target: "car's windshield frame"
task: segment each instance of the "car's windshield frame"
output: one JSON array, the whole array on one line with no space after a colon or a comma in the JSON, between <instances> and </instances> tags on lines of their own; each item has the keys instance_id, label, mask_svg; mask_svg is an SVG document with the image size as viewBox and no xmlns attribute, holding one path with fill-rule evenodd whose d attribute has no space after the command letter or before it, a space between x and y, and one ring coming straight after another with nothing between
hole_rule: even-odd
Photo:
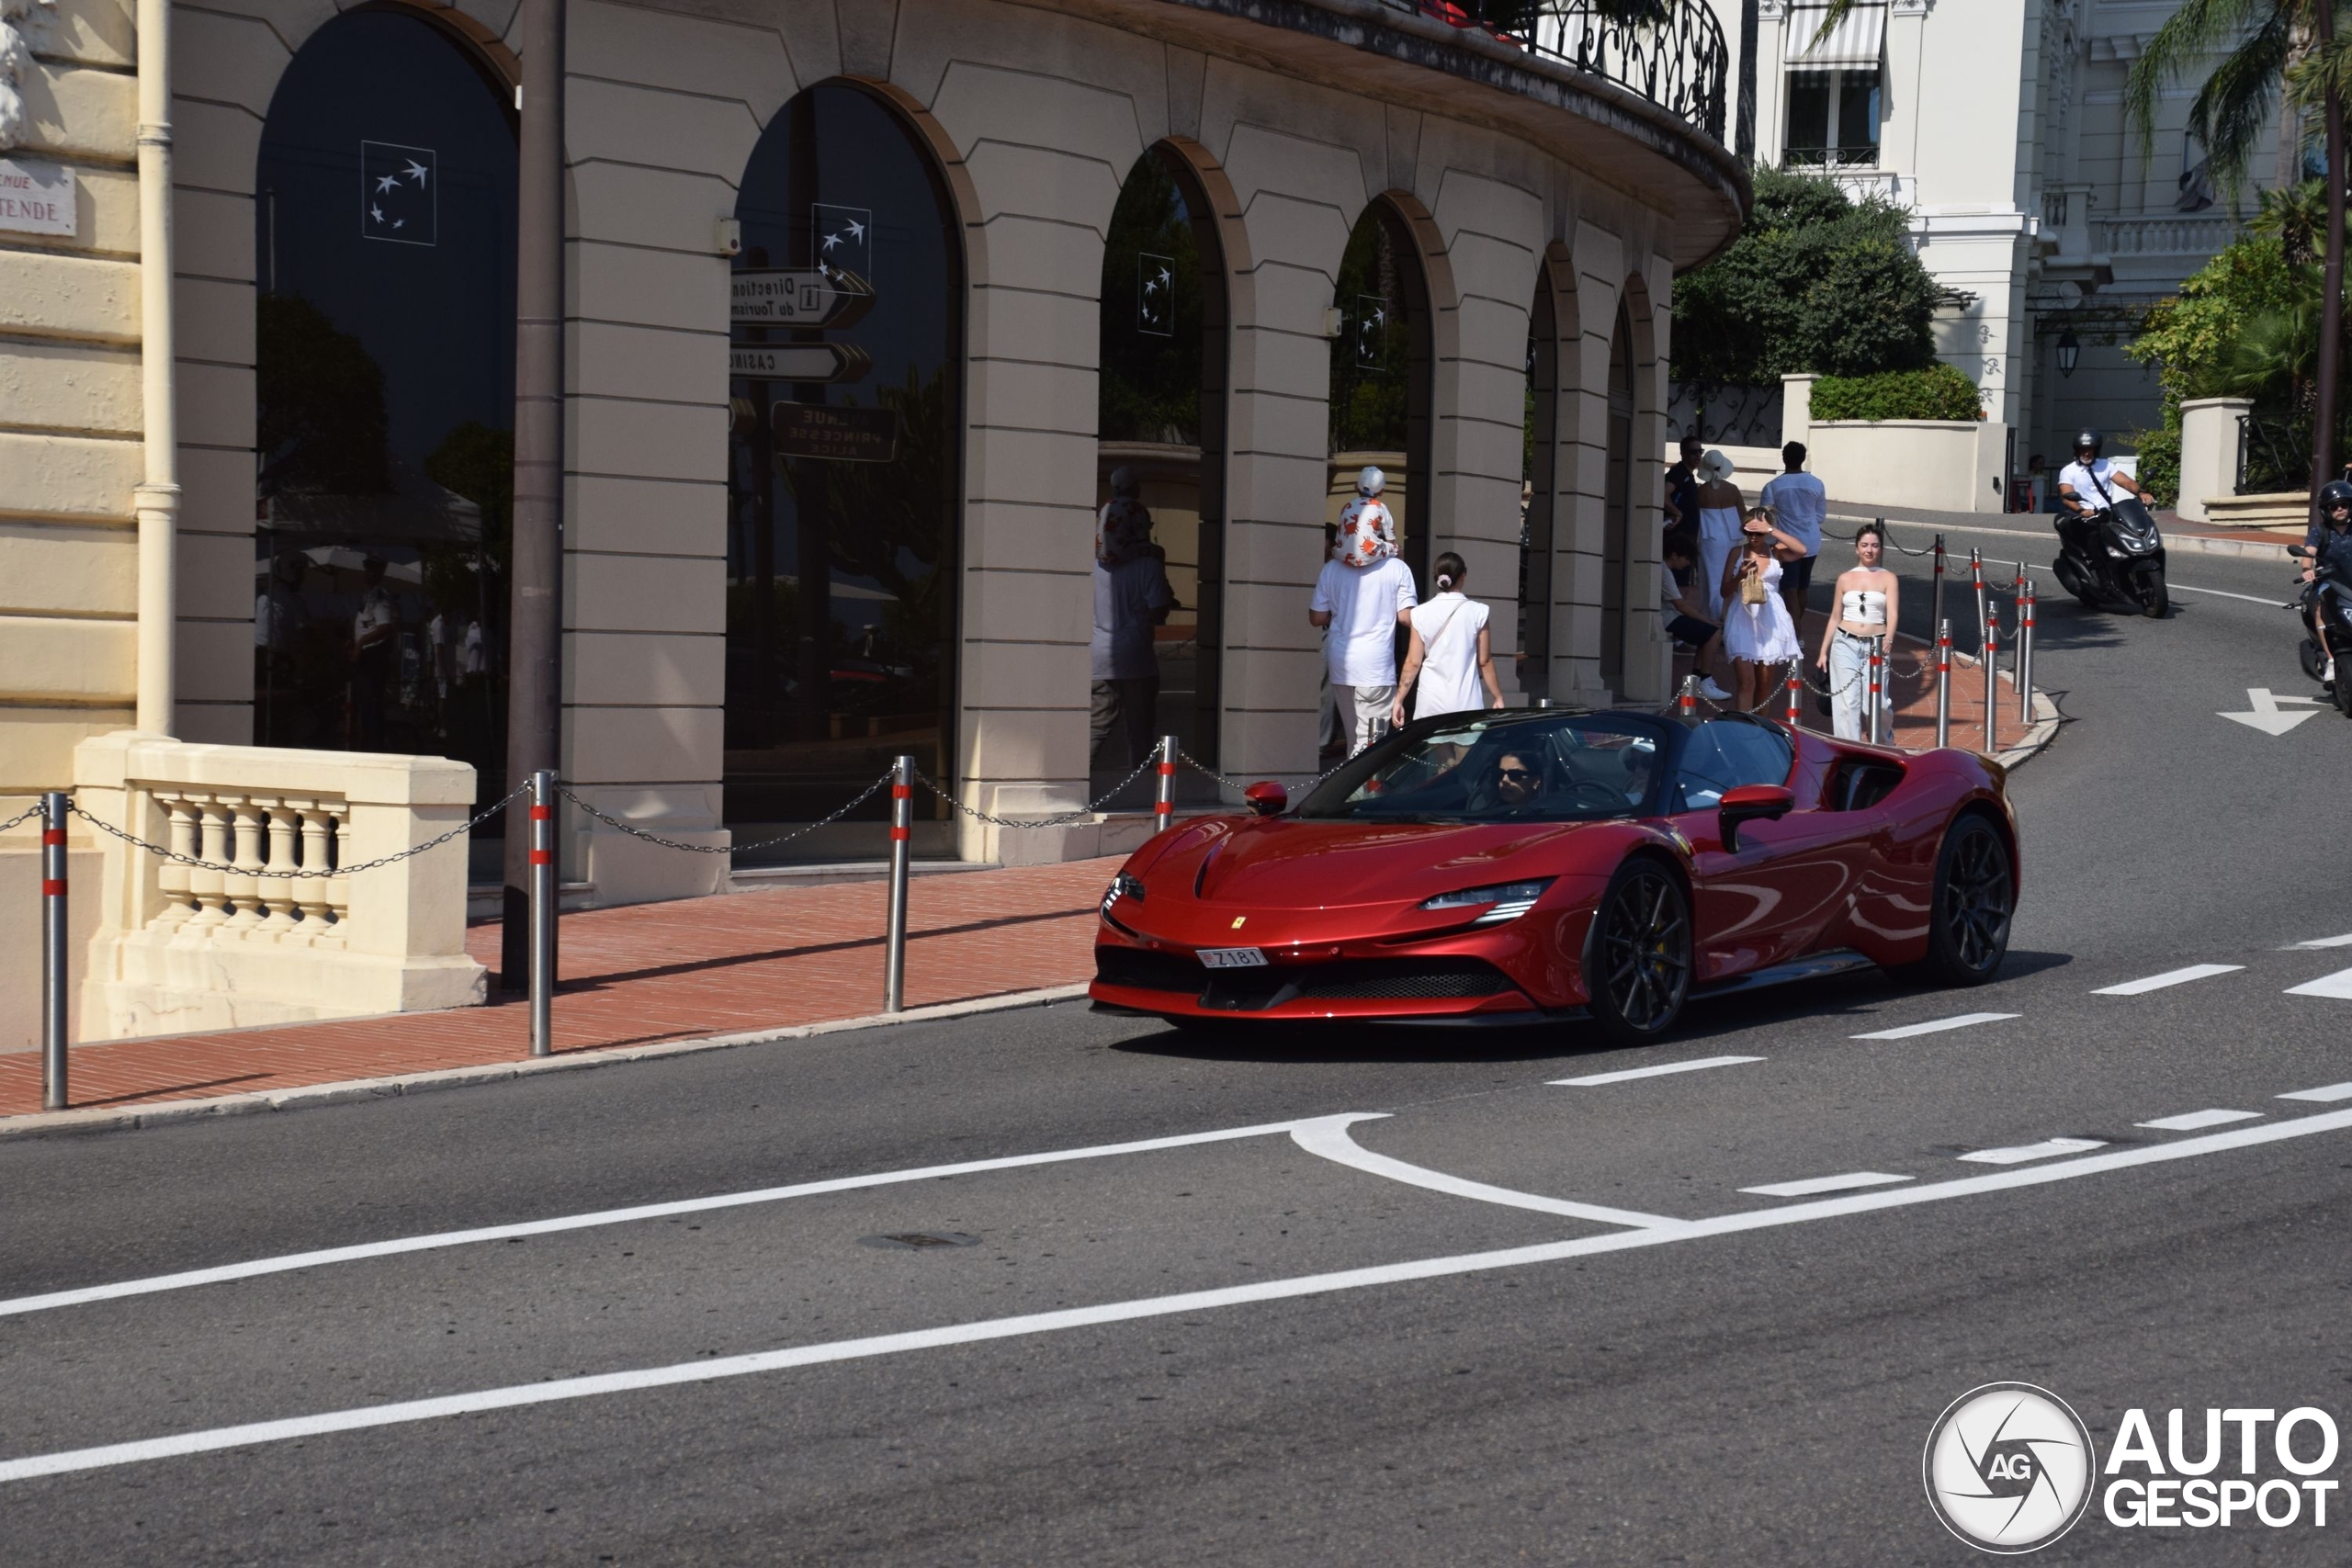
<instances>
[{"instance_id":1,"label":"car's windshield frame","mask_svg":"<svg viewBox=\"0 0 2352 1568\"><path fill-rule=\"evenodd\" d=\"M1684 729L1680 723L1645 712L1622 710L1500 709L1470 711L1421 719L1402 728L1332 772L1293 808L1290 816L1306 820L1397 823L1431 822L1475 824L1571 823L1657 816L1678 761ZM1603 734L1628 736L1650 741L1651 774L1644 798L1603 807L1577 807L1567 798L1540 795L1519 807L1488 810L1365 810L1366 802L1352 798L1365 783L1453 736L1466 736L1464 761L1432 776L1421 788L1452 778L1480 751L1498 761L1512 731L1526 731L1529 744L1550 747L1550 737L1560 729L1587 726Z\"/></svg>"}]
</instances>

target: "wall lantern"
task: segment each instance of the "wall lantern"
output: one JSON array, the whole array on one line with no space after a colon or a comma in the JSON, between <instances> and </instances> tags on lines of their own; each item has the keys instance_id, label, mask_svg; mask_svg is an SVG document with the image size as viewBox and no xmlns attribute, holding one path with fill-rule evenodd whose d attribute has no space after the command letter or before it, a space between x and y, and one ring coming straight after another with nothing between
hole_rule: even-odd
<instances>
[{"instance_id":1,"label":"wall lantern","mask_svg":"<svg viewBox=\"0 0 2352 1568\"><path fill-rule=\"evenodd\" d=\"M2056 344L2057 361L2062 378L2071 378L2077 367L2081 344L2070 328L2062 333Z\"/></svg>"}]
</instances>

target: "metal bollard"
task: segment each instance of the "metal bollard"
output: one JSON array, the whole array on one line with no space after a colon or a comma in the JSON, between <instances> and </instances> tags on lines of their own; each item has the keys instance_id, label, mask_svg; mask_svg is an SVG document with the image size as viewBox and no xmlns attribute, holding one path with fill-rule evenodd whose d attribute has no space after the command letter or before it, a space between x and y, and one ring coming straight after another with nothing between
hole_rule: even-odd
<instances>
[{"instance_id":1,"label":"metal bollard","mask_svg":"<svg viewBox=\"0 0 2352 1568\"><path fill-rule=\"evenodd\" d=\"M61 1111L68 1108L68 926L66 826L69 796L62 792L46 792L41 798L41 824L43 1099L45 1111Z\"/></svg>"},{"instance_id":2,"label":"metal bollard","mask_svg":"<svg viewBox=\"0 0 2352 1568\"><path fill-rule=\"evenodd\" d=\"M530 1056L542 1057L551 1055L551 1002L556 976L557 874L554 826L557 773L552 770L537 770L532 776L529 861L531 871L529 973L530 1006Z\"/></svg>"},{"instance_id":3,"label":"metal bollard","mask_svg":"<svg viewBox=\"0 0 2352 1568\"><path fill-rule=\"evenodd\" d=\"M1983 574L1982 561L1978 550L1973 547L1971 553L1972 579L1975 603L1976 623L1981 634L1987 623L1987 594Z\"/></svg>"},{"instance_id":4,"label":"metal bollard","mask_svg":"<svg viewBox=\"0 0 2352 1568\"><path fill-rule=\"evenodd\" d=\"M896 757L892 769L889 881L886 948L886 1012L896 1013L903 1010L911 829L911 801L915 762L910 754Z\"/></svg>"},{"instance_id":5,"label":"metal bollard","mask_svg":"<svg viewBox=\"0 0 2352 1568\"><path fill-rule=\"evenodd\" d=\"M1933 546L1931 612L1929 623L1931 626L1943 625L1945 618L1946 546L1943 535L1939 532L1935 536Z\"/></svg>"},{"instance_id":6,"label":"metal bollard","mask_svg":"<svg viewBox=\"0 0 2352 1568\"><path fill-rule=\"evenodd\" d=\"M2036 588L2031 579L2026 579L2018 606L2020 630L2015 663L2015 672L2019 705L2019 724L2030 728L2032 722L2032 661L2035 617Z\"/></svg>"},{"instance_id":7,"label":"metal bollard","mask_svg":"<svg viewBox=\"0 0 2352 1568\"><path fill-rule=\"evenodd\" d=\"M1698 678L1695 674L1686 677L1681 686L1678 702L1678 710L1680 716L1686 719L1695 718L1697 704L1696 689Z\"/></svg>"},{"instance_id":8,"label":"metal bollard","mask_svg":"<svg viewBox=\"0 0 2352 1568\"><path fill-rule=\"evenodd\" d=\"M1949 678L1950 672L1951 639L1949 621L1939 617L1937 645L1937 694L1936 744L1939 749L1950 745L1951 698Z\"/></svg>"},{"instance_id":9,"label":"metal bollard","mask_svg":"<svg viewBox=\"0 0 2352 1568\"><path fill-rule=\"evenodd\" d=\"M1801 659L1793 659L1789 661L1786 679L1787 722L1792 730L1799 728L1802 709L1801 694Z\"/></svg>"},{"instance_id":10,"label":"metal bollard","mask_svg":"<svg viewBox=\"0 0 2352 1568\"><path fill-rule=\"evenodd\" d=\"M1155 831L1172 826L1173 792L1179 750L1178 737L1169 734L1161 736L1158 747L1157 780L1154 806Z\"/></svg>"},{"instance_id":11,"label":"metal bollard","mask_svg":"<svg viewBox=\"0 0 2352 1568\"><path fill-rule=\"evenodd\" d=\"M1871 643L1867 670L1867 739L1873 744L1885 744L1883 708L1883 642L1874 637Z\"/></svg>"},{"instance_id":12,"label":"metal bollard","mask_svg":"<svg viewBox=\"0 0 2352 1568\"><path fill-rule=\"evenodd\" d=\"M1980 654L1984 684L1984 735L1985 755L1994 755L1997 750L1996 732L1997 697L1998 624L1996 614L1986 619L1983 626Z\"/></svg>"}]
</instances>

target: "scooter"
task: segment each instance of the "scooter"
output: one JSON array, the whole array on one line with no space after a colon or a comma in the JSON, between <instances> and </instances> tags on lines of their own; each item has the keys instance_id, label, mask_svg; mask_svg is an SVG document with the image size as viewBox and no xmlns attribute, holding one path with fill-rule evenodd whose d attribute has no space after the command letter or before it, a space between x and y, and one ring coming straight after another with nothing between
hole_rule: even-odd
<instances>
[{"instance_id":1,"label":"scooter","mask_svg":"<svg viewBox=\"0 0 2352 1568\"><path fill-rule=\"evenodd\" d=\"M2110 506L2083 514L2059 516L2061 553L2052 569L2060 584L2086 605L2098 609L2106 599L2120 600L2151 618L2162 618L2168 610L2164 540L2154 518L2137 497L2122 496Z\"/></svg>"},{"instance_id":2,"label":"scooter","mask_svg":"<svg viewBox=\"0 0 2352 1568\"><path fill-rule=\"evenodd\" d=\"M2299 651L2301 666L2307 676L2329 692L2339 712L2352 718L2352 578L2334 561L2321 561L2315 581L2299 585L2303 591L2294 606L2304 632ZM2324 653L2311 628L2312 605L2318 604L2328 645ZM2313 553L2304 546L2289 546L2289 555L2308 559ZM2335 679L2331 682L2324 678L2331 656L2335 661Z\"/></svg>"}]
</instances>

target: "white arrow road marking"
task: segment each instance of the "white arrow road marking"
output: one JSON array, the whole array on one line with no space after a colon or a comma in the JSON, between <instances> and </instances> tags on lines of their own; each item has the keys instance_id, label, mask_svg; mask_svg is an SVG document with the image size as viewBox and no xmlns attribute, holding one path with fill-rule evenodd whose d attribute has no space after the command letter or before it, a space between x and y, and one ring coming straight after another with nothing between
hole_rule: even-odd
<instances>
[{"instance_id":1,"label":"white arrow road marking","mask_svg":"<svg viewBox=\"0 0 2352 1568\"><path fill-rule=\"evenodd\" d=\"M2293 945L2306 949L2327 949L2352 946L2352 933L2306 941Z\"/></svg>"},{"instance_id":2,"label":"white arrow road marking","mask_svg":"<svg viewBox=\"0 0 2352 1568\"><path fill-rule=\"evenodd\" d=\"M2191 1131L2244 1121L2257 1119L2262 1113L2217 1108L2173 1115L2140 1122L2135 1125L2144 1128L2171 1131Z\"/></svg>"},{"instance_id":3,"label":"white arrow road marking","mask_svg":"<svg viewBox=\"0 0 2352 1568\"><path fill-rule=\"evenodd\" d=\"M1739 1189L1744 1193L1773 1197L1804 1197L1911 1181L1913 1178L1907 1176L1863 1171Z\"/></svg>"},{"instance_id":4,"label":"white arrow road marking","mask_svg":"<svg viewBox=\"0 0 2352 1568\"><path fill-rule=\"evenodd\" d=\"M2017 1018L2019 1014L1998 1012L1973 1012L1850 1037L1859 1040L1896 1040Z\"/></svg>"},{"instance_id":5,"label":"white arrow road marking","mask_svg":"<svg viewBox=\"0 0 2352 1568\"><path fill-rule=\"evenodd\" d=\"M1675 1226L1684 1223L1674 1218L1535 1195L1466 1179L1376 1154L1355 1143L1347 1129L1351 1122L1376 1118L1351 1113L1302 1122L1290 1129L1294 1141L1305 1151L1370 1174L1461 1198L1612 1224L1640 1227Z\"/></svg>"},{"instance_id":6,"label":"white arrow road marking","mask_svg":"<svg viewBox=\"0 0 2352 1568\"><path fill-rule=\"evenodd\" d=\"M2188 1139L1889 1190L1865 1192L1655 1227L1623 1230L1561 1242L1418 1260L840 1341L535 1383L192 1432L0 1461L0 1483L611 1393L718 1381L798 1367L851 1360L1407 1282L1476 1274L1750 1232L2030 1187L2352 1128L2352 1109Z\"/></svg>"},{"instance_id":7,"label":"white arrow road marking","mask_svg":"<svg viewBox=\"0 0 2352 1568\"><path fill-rule=\"evenodd\" d=\"M2320 699L2294 696L2278 696L2266 688L2247 688L2251 712L2221 712L2216 715L2241 723L2275 737L2283 735L2315 715L2313 711L2281 713L2279 703L2316 704Z\"/></svg>"},{"instance_id":8,"label":"white arrow road marking","mask_svg":"<svg viewBox=\"0 0 2352 1568\"><path fill-rule=\"evenodd\" d=\"M1560 1080L1549 1080L1554 1087L1599 1087L1623 1082L1716 1067L1761 1061L1763 1057L1746 1055L1721 1055L1705 1058L1691 1059L1645 1067L1620 1070Z\"/></svg>"},{"instance_id":9,"label":"white arrow road marking","mask_svg":"<svg viewBox=\"0 0 2352 1568\"><path fill-rule=\"evenodd\" d=\"M2104 1146L2106 1141L2078 1138L2056 1137L2037 1144L1980 1150L1956 1156L1965 1162L2006 1166L2086 1151Z\"/></svg>"},{"instance_id":10,"label":"white arrow road marking","mask_svg":"<svg viewBox=\"0 0 2352 1568\"><path fill-rule=\"evenodd\" d=\"M2346 969L2288 989L2287 994L2352 999L2352 969Z\"/></svg>"},{"instance_id":11,"label":"white arrow road marking","mask_svg":"<svg viewBox=\"0 0 2352 1568\"><path fill-rule=\"evenodd\" d=\"M2206 964L2189 966L2095 990L2090 994L2107 996L2134 996L2200 979L2242 970L2244 965Z\"/></svg>"}]
</instances>

